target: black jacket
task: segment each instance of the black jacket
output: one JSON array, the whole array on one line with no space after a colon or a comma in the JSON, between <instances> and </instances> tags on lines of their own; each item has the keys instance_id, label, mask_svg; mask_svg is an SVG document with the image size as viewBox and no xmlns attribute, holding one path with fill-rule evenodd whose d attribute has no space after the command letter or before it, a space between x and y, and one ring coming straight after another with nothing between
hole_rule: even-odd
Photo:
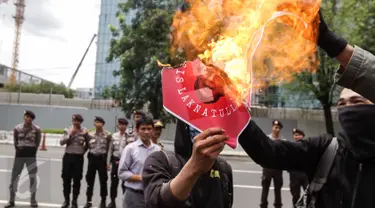
<instances>
[{"instance_id":1,"label":"black jacket","mask_svg":"<svg viewBox=\"0 0 375 208\"><path fill-rule=\"evenodd\" d=\"M317 196L316 208L375 208L375 167L373 162L361 164L355 161L347 146L348 142L346 135L340 132L337 137L339 144L339 148L326 183ZM304 139L296 142L286 141L274 141L269 139L252 120L240 136L239 141L240 144L246 152L255 162L263 167L284 170L291 170L302 171L306 173L310 181L312 180L318 163L320 158L330 143L333 138L329 135L323 135L316 137Z\"/></svg>"},{"instance_id":2,"label":"black jacket","mask_svg":"<svg viewBox=\"0 0 375 208\"><path fill-rule=\"evenodd\" d=\"M160 151L151 154L146 160L144 166L142 177L144 188L146 208L213 208L230 208L232 205L233 195L226 195L228 188L233 194L233 186L232 171L230 165L224 160L218 158L209 172L201 176L193 188L191 195L186 201L180 201L175 198L171 192L170 187L170 182L173 178L172 174L172 170L169 164L166 155ZM191 155L192 149L192 143L189 136L187 126L182 122L178 120L175 142L175 153L180 160L182 165L184 165ZM230 174L223 175L223 171L219 169L224 165L229 168ZM212 170L219 170L220 177L212 177ZM230 201L230 205L228 205L228 200ZM228 180L224 180L225 177Z\"/></svg>"}]
</instances>

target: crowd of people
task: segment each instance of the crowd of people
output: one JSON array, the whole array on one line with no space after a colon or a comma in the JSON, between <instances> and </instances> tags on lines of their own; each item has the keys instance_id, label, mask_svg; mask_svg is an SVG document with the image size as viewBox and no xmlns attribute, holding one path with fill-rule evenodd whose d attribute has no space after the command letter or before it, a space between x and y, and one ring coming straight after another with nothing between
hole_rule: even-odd
<instances>
[{"instance_id":1,"label":"crowd of people","mask_svg":"<svg viewBox=\"0 0 375 208\"><path fill-rule=\"evenodd\" d=\"M105 122L100 116L95 118L95 131L89 132L80 125L84 119L79 115L72 115L73 126L67 129L61 140L61 145L66 145L62 168L63 190L65 201L62 207L77 207L77 198L79 193L83 167L83 155L88 152L88 167L86 175L87 187L87 202L85 207L91 207L95 174L99 173L101 202L100 207L106 207L107 187L107 172L111 164L111 200L110 207L115 207L116 192L119 181L123 181L123 208L229 208L233 206L233 176L230 164L219 156L225 145L224 141L228 139L224 129L213 127L200 132L178 119L173 151L163 150L162 145L155 139L160 133L156 128L157 123L142 113L135 112L133 118L136 125L133 132L125 132L127 123L126 119L119 119L118 124L119 132L111 135L103 129ZM334 34L328 27L321 16L318 44L329 56L338 60L341 65L336 75L336 82L344 88L337 103L339 119L342 129L335 137L328 134L305 138L303 131L297 129L293 130L293 137L298 141L289 141L282 138L279 133L282 126L281 121L273 121L272 134L266 135L252 119L239 137L239 143L252 160L263 167L261 208L268 207L267 197L270 183L273 178L275 185L275 207L282 207L280 190L282 183L281 171L286 170L292 175L291 188L294 206L300 208L314 207L321 208L375 208L375 150L375 134L373 127L375 116L375 93L375 56L359 47L351 47L345 39ZM30 172L30 182L35 182L37 148L40 143L40 128L31 123L35 116L31 111L25 111L25 124L18 125L14 130L16 154L10 188L10 201L6 207L14 207L17 178L25 163ZM35 187L31 187L31 207L37 207ZM305 189L303 197L299 197L301 185ZM70 201L71 188L73 189L72 201Z\"/></svg>"},{"instance_id":2,"label":"crowd of people","mask_svg":"<svg viewBox=\"0 0 375 208\"><path fill-rule=\"evenodd\" d=\"M93 191L96 173L98 172L100 184L101 208L106 207L116 207L116 202L118 187L120 183L124 194L126 188L129 197L133 199L132 193L140 193L142 167L145 158L154 151L162 150L164 146L159 140L164 124L159 120L153 120L141 111L134 111L133 116L134 128L128 128L129 123L126 118L119 118L117 122L118 131L112 134L104 129L105 121L103 118L96 116L94 120L95 130L91 131L81 125L84 120L81 114L76 114L72 115L72 126L68 128L64 129L64 133L60 141L60 145L65 147L65 151L62 162L62 167L63 193L65 200L62 207L67 208L71 205L73 208L78 207L77 199L80 193L81 185L81 180L83 175L84 155L87 153L88 166L85 178L87 185L86 193L87 201L84 207L88 208L92 206ZM36 177L37 171L36 154L41 141L41 131L39 126L32 123L36 116L32 111L28 110L24 112L24 122L16 126L14 130L14 145L16 150L16 154L12 173L10 189L10 198L9 203L4 207L14 207L19 177L25 164L29 173L30 183L30 207L39 207L36 198ZM106 200L108 193L107 187L108 173L110 170L110 196L111 202L106 206ZM131 202L134 200L125 200L124 202Z\"/></svg>"}]
</instances>

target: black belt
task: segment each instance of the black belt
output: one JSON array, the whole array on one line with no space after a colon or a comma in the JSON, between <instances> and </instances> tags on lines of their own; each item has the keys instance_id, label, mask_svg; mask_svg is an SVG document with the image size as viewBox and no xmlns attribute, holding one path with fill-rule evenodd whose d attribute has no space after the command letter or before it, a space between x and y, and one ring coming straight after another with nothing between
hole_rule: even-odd
<instances>
[{"instance_id":1,"label":"black belt","mask_svg":"<svg viewBox=\"0 0 375 208\"><path fill-rule=\"evenodd\" d=\"M136 193L144 194L144 191L143 190L139 190L127 187L126 186L126 190L129 190Z\"/></svg>"},{"instance_id":2,"label":"black belt","mask_svg":"<svg viewBox=\"0 0 375 208\"><path fill-rule=\"evenodd\" d=\"M105 154L94 154L90 152L87 154L90 155L94 157L107 157L107 155Z\"/></svg>"}]
</instances>

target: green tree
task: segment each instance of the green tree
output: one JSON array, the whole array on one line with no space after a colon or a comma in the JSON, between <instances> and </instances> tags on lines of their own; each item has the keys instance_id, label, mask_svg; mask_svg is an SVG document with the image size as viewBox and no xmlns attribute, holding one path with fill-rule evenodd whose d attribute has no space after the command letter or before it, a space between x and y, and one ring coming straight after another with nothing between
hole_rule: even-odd
<instances>
[{"instance_id":1,"label":"green tree","mask_svg":"<svg viewBox=\"0 0 375 208\"><path fill-rule=\"evenodd\" d=\"M336 103L340 90L335 83L334 76L338 66L337 62L327 56L324 51L319 50L318 55L320 62L319 66L316 72L306 71L294 75L294 80L289 89L293 93L298 92L300 96L306 98L306 95L311 101L311 98L318 100L324 112L326 132L333 135L335 134L331 111L331 107ZM331 30L347 39L350 44L359 44L363 43L363 24L368 15L365 11L366 7L363 2L352 0L344 0L337 5L337 1L327 1L322 4L322 12L325 20L331 29Z\"/></svg>"},{"instance_id":2,"label":"green tree","mask_svg":"<svg viewBox=\"0 0 375 208\"><path fill-rule=\"evenodd\" d=\"M336 100L339 91L336 87L334 79L334 75L337 69L337 64L333 63L333 61L326 57L326 55L323 51L319 51L320 64L315 74L309 71L305 71L301 73L294 74L294 86L291 88L292 92L297 92L301 95L302 93L304 97L311 101L313 98L318 100L320 104L323 109L325 120L326 132L334 136L334 128L331 110L331 106L333 106Z\"/></svg>"},{"instance_id":3,"label":"green tree","mask_svg":"<svg viewBox=\"0 0 375 208\"><path fill-rule=\"evenodd\" d=\"M151 113L157 118L164 119L168 117L166 113L163 109L162 101L161 82L161 69L157 64L157 59L164 63L177 64L176 60L171 60L169 33L173 15L179 2L178 1L158 0L151 1L147 0L129 0L125 3L120 3L117 17L120 25L118 29L110 25L113 37L110 44L110 52L107 58L107 62L118 60L120 61L120 69L114 73L114 76L120 76L120 85L113 88L118 92L114 94L120 101L121 106L124 112L128 113L134 109L142 108L146 105Z\"/></svg>"},{"instance_id":4,"label":"green tree","mask_svg":"<svg viewBox=\"0 0 375 208\"><path fill-rule=\"evenodd\" d=\"M365 2L364 3L364 7L361 12L365 13L364 17L365 16L363 21L360 21L361 40L361 44L360 46L366 50L370 51L371 53L375 54L375 0L369 0Z\"/></svg>"},{"instance_id":5,"label":"green tree","mask_svg":"<svg viewBox=\"0 0 375 208\"><path fill-rule=\"evenodd\" d=\"M63 83L59 84L57 84L50 82L43 81L39 84L25 84L9 85L5 85L4 87L5 91L12 92L32 93L51 94L49 93L56 94L61 94L65 96L67 98L73 98L74 96L74 90L68 89Z\"/></svg>"},{"instance_id":6,"label":"green tree","mask_svg":"<svg viewBox=\"0 0 375 208\"><path fill-rule=\"evenodd\" d=\"M101 95L104 99L107 99L112 98L112 88L107 86L103 88Z\"/></svg>"}]
</instances>

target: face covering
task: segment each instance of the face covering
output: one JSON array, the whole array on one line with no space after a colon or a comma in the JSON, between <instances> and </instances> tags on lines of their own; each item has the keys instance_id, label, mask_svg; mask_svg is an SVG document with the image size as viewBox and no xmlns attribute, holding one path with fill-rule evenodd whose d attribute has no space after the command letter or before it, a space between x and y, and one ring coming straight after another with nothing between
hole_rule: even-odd
<instances>
[{"instance_id":1,"label":"face covering","mask_svg":"<svg viewBox=\"0 0 375 208\"><path fill-rule=\"evenodd\" d=\"M194 141L194 137L200 133L199 131L194 128L190 126L189 127L189 132L190 138L192 142Z\"/></svg>"},{"instance_id":2,"label":"face covering","mask_svg":"<svg viewBox=\"0 0 375 208\"><path fill-rule=\"evenodd\" d=\"M338 108L338 112L339 118L340 123L348 137L349 148L353 155L356 160L363 162L371 160L375 161L375 105L369 104L361 104L357 105L342 107Z\"/></svg>"}]
</instances>

